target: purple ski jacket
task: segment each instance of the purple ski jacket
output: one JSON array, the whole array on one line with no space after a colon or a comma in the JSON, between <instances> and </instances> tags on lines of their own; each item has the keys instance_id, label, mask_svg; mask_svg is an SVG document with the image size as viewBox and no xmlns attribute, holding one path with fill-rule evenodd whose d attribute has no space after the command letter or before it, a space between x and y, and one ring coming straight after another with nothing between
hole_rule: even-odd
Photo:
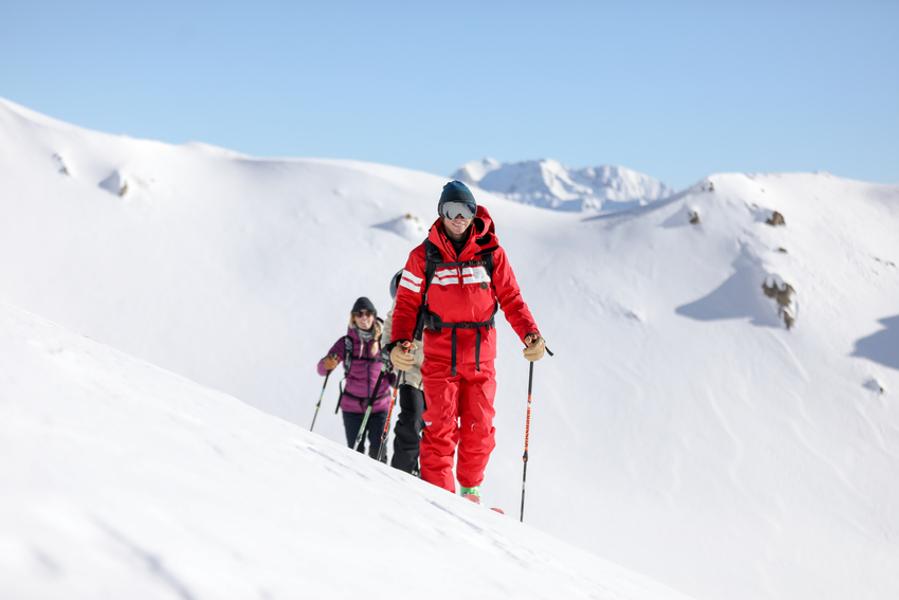
<instances>
[{"instance_id":1,"label":"purple ski jacket","mask_svg":"<svg viewBox=\"0 0 899 600\"><path fill-rule=\"evenodd\" d=\"M385 371L377 390L374 389L380 374L383 362L379 359L379 344L376 339L364 344L360 339L355 327L348 327L347 336L338 339L332 346L326 355L336 355L342 363L346 361L346 350L345 337L349 337L352 343L352 356L350 360L350 370L346 373L345 386L340 401L340 406L343 411L349 413L364 413L369 398L374 399L372 412L387 412L391 400L390 389L395 375ZM324 357L316 364L319 375L324 376L327 372L324 367Z\"/></svg>"}]
</instances>

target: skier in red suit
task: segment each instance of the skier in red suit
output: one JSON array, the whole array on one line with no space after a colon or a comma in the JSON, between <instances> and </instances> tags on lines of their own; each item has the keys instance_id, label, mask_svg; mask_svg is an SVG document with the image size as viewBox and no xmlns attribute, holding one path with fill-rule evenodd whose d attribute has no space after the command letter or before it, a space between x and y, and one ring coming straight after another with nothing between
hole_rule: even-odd
<instances>
[{"instance_id":1,"label":"skier in red suit","mask_svg":"<svg viewBox=\"0 0 899 600\"><path fill-rule=\"evenodd\" d=\"M523 299L504 250L499 244L490 215L483 206L478 206L470 190L462 182L452 181L445 185L438 204L439 217L431 227L427 239L410 253L400 280L393 317L390 357L396 369L405 370L413 364L412 350L423 333L424 360L421 368L426 405L420 459L422 479L454 493L453 461L458 447L457 478L463 497L480 503L480 489L490 454L495 446L493 420L494 415L496 336L493 317L499 308L525 345L524 357L532 362L543 357L545 346L536 323Z\"/></svg>"}]
</instances>

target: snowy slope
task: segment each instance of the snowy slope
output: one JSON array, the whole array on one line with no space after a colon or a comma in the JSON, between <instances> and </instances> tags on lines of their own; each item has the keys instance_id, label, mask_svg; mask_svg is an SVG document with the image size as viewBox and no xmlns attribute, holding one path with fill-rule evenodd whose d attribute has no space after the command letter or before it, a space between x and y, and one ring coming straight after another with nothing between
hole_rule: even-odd
<instances>
[{"instance_id":1,"label":"snowy slope","mask_svg":"<svg viewBox=\"0 0 899 600\"><path fill-rule=\"evenodd\" d=\"M594 211L613 212L644 205L671 195L675 192L663 183L647 175L623 167L607 165L577 169L569 169L557 161L549 159L504 163L488 158L467 163L455 172L452 177L513 200L526 204L563 211Z\"/></svg>"},{"instance_id":2,"label":"snowy slope","mask_svg":"<svg viewBox=\"0 0 899 600\"><path fill-rule=\"evenodd\" d=\"M899 326L899 188L845 180L825 174L721 174L649 206L597 217L541 210L478 191L479 200L490 208L525 295L556 357L536 367L528 481L528 522L699 598L887 598L899 594ZM6 102L0 105L0 298L306 427L321 385L312 365L343 332L352 300L365 293L386 311L388 280L431 222L444 178L381 165L331 160L259 160L200 145L178 147L100 134L58 123ZM500 318L496 448L484 489L492 504L518 507L527 369L509 327ZM764 282L791 285L794 326L787 332L773 300L762 292ZM339 419L331 415L336 393L331 383L316 432L338 443L343 439ZM766 225L774 210L783 215L785 226Z\"/></svg>"},{"instance_id":3,"label":"snowy slope","mask_svg":"<svg viewBox=\"0 0 899 600\"><path fill-rule=\"evenodd\" d=\"M394 579L398 574L405 590L427 590L427 598L556 598L672 600L686 597L495 513L444 493L424 483L190 381L78 336L22 311L0 304L0 358L7 376L0 378L0 474L5 486L0 505L0 597L14 599L130 598L391 598L412 596L398 591ZM435 567L453 577L435 576Z\"/></svg>"}]
</instances>

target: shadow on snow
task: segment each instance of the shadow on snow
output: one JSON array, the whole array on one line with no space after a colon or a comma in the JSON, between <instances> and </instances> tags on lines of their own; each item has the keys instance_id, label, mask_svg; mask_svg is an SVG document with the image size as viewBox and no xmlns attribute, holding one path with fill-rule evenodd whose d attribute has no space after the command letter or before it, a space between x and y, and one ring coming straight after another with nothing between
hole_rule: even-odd
<instances>
[{"instance_id":1,"label":"shadow on snow","mask_svg":"<svg viewBox=\"0 0 899 600\"><path fill-rule=\"evenodd\" d=\"M753 325L769 327L781 327L782 323L777 315L776 304L764 297L761 287L765 274L745 248L732 264L736 271L719 286L703 297L675 309L676 314L700 321L710 321L749 318Z\"/></svg>"},{"instance_id":2,"label":"shadow on snow","mask_svg":"<svg viewBox=\"0 0 899 600\"><path fill-rule=\"evenodd\" d=\"M869 336L857 340L851 356L866 358L885 366L899 370L899 314L879 321L886 328Z\"/></svg>"}]
</instances>

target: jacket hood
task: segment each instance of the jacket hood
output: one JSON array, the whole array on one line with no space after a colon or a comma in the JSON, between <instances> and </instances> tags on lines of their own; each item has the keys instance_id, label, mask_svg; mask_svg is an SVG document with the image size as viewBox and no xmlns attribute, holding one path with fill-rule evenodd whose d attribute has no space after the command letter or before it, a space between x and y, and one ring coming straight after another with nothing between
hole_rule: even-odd
<instances>
[{"instance_id":1,"label":"jacket hood","mask_svg":"<svg viewBox=\"0 0 899 600\"><path fill-rule=\"evenodd\" d=\"M498 242L493 221L487 209L482 205L478 205L475 216L472 222L472 231L458 258L462 260L468 260L480 251L498 246ZM440 248L444 255L451 257L455 255L455 251L444 230L441 216L429 228L428 239Z\"/></svg>"}]
</instances>

